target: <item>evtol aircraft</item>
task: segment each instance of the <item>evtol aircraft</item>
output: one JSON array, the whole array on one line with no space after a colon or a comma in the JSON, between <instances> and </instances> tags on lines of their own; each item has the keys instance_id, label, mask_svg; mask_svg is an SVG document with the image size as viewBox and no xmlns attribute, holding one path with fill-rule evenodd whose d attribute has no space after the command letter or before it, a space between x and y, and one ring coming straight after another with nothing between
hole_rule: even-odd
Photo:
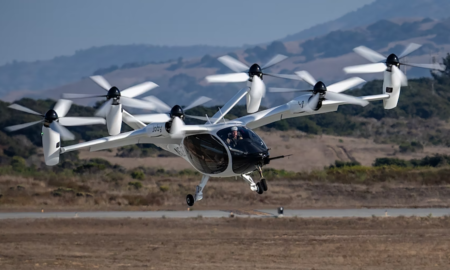
<instances>
[{"instance_id":1,"label":"evtol aircraft","mask_svg":"<svg viewBox=\"0 0 450 270\"><path fill-rule=\"evenodd\" d=\"M316 81L311 74L305 71L295 73L302 80L310 84L312 88L301 90L295 89L273 88L271 92L288 92L293 91L302 92L299 96L285 104L251 114L232 120L226 120L225 116L239 101L248 95L252 88L251 86L244 87L211 117L196 117L206 121L201 125L188 125L183 122L187 116L182 107L178 105L173 106L168 114L150 115L134 115L128 114L126 123L133 127L133 131L67 146L60 148L59 121L57 113L41 115L45 118L32 124L44 122L42 130L44 152L46 164L50 166L58 164L60 154L85 148L96 151L135 144L151 143L184 159L196 170L202 174L202 178L194 193L186 195L186 203L190 206L203 199L203 191L210 177L242 177L249 185L251 190L261 194L268 189L268 183L264 177L262 168L273 160L285 157L283 156L272 157L265 142L252 130L270 123L290 118L306 116L337 111L339 106L349 104L365 106L372 101L383 100L384 109L391 109L396 107L399 97L399 91L387 91L383 88L383 93L379 94L359 97L350 96L340 93L365 82L362 78L355 77L327 86L324 82ZM258 170L261 179L256 183L249 174ZM396 71L388 61L386 72ZM88 121L104 124L104 120L92 119ZM249 73L249 80L258 75ZM31 113L26 107L20 110ZM401 75L393 75L396 81ZM11 107L17 109L17 105L13 103ZM147 125L143 122L152 122ZM396 87L401 87L399 82Z\"/></svg>"}]
</instances>

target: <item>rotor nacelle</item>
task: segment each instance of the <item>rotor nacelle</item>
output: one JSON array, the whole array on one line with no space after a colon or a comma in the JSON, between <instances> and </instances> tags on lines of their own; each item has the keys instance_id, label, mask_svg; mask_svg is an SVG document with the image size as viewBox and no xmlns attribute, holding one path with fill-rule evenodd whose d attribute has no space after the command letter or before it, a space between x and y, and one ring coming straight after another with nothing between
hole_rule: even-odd
<instances>
[{"instance_id":1,"label":"rotor nacelle","mask_svg":"<svg viewBox=\"0 0 450 270\"><path fill-rule=\"evenodd\" d=\"M178 105L174 105L176 106L173 106L170 112L170 118L173 119L175 117L177 117L181 119L182 120L184 120L185 116L184 111L182 107Z\"/></svg>"},{"instance_id":2,"label":"rotor nacelle","mask_svg":"<svg viewBox=\"0 0 450 270\"><path fill-rule=\"evenodd\" d=\"M399 67L400 65L399 59L396 54L391 54L387 57L386 61L386 65L389 67L395 66Z\"/></svg>"},{"instance_id":3,"label":"rotor nacelle","mask_svg":"<svg viewBox=\"0 0 450 270\"><path fill-rule=\"evenodd\" d=\"M121 95L120 91L116 86L112 86L108 91L107 96L108 101L110 99L116 99L114 100L120 99Z\"/></svg>"},{"instance_id":4,"label":"rotor nacelle","mask_svg":"<svg viewBox=\"0 0 450 270\"><path fill-rule=\"evenodd\" d=\"M316 83L313 88L313 93L316 94L316 93L325 94L325 93L327 90L326 85L321 81L320 81Z\"/></svg>"},{"instance_id":5,"label":"rotor nacelle","mask_svg":"<svg viewBox=\"0 0 450 270\"><path fill-rule=\"evenodd\" d=\"M261 67L257 64L255 63L250 67L248 72L250 79L250 80L254 77L252 76L257 76L262 79L263 79L263 73Z\"/></svg>"},{"instance_id":6,"label":"rotor nacelle","mask_svg":"<svg viewBox=\"0 0 450 270\"><path fill-rule=\"evenodd\" d=\"M51 109L52 110L47 111L45 115L44 116L44 125L45 127L49 127L51 123L58 120L58 115L55 110Z\"/></svg>"}]
</instances>

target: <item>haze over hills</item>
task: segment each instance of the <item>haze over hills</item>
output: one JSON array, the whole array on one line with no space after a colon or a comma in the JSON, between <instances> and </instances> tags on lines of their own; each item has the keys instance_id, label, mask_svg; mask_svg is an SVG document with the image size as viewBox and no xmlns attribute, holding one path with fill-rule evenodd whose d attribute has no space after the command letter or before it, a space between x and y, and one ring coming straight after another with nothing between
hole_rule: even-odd
<instances>
[{"instance_id":1,"label":"haze over hills","mask_svg":"<svg viewBox=\"0 0 450 270\"><path fill-rule=\"evenodd\" d=\"M378 0L357 10L349 13L335 20L314 26L295 34L290 35L280 41L292 41L306 39L323 35L336 30L344 30L366 25L370 24L383 19L408 18L423 18L442 19L449 16L448 11L450 8L450 1L444 0Z\"/></svg>"},{"instance_id":2,"label":"haze over hills","mask_svg":"<svg viewBox=\"0 0 450 270\"><path fill-rule=\"evenodd\" d=\"M347 22L358 20L357 27L346 30L344 25L337 30L306 40L298 40L282 42L278 41L265 45L243 48L235 48L200 46L178 47L162 47L146 45L108 46L79 51L75 55L58 57L51 60L29 63L23 62L0 66L0 91L3 99L11 101L26 96L36 98L58 98L63 93L99 93L103 91L87 78L93 74L103 75L113 84L122 89L129 86L146 81L153 81L161 86L150 92L171 105L182 101L186 104L200 95L208 96L214 99L214 104L222 104L245 84L206 84L204 77L211 74L226 73L232 72L215 58L226 53L250 64L256 62L263 63L276 54L285 54L290 58L269 70L274 73L292 73L299 70L308 70L317 78L329 83L348 77L341 69L346 66L367 63L366 60L353 53L352 48L361 45L365 45L385 54L389 52L399 53L410 41L425 45L409 57L406 61L420 63L429 63L434 59L439 62L450 50L450 19L436 20L428 18L397 18L393 20L377 20L373 23L357 19L364 17L377 18L394 17L396 13L402 16L430 15L434 18L445 16L444 8L450 4L443 0L406 1L402 0L391 3L385 0L379 0L339 19ZM264 77L268 86L287 87L307 87L300 82ZM268 106L279 104L291 98L292 94L277 95L269 94L263 101L263 105ZM410 78L430 75L428 70L413 68L406 71ZM378 74L361 76L368 80L382 77ZM81 105L93 104L96 100L78 100ZM399 7L408 2L403 9Z\"/></svg>"}]
</instances>

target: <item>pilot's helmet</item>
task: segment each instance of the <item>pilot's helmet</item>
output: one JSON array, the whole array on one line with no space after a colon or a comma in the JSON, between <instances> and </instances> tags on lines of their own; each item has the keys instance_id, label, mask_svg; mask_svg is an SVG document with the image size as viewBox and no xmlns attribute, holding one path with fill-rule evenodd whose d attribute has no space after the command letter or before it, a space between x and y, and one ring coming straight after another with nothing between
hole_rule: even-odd
<instances>
[{"instance_id":1,"label":"pilot's helmet","mask_svg":"<svg viewBox=\"0 0 450 270\"><path fill-rule=\"evenodd\" d=\"M238 131L238 128L235 126L234 126L230 129L233 131Z\"/></svg>"}]
</instances>

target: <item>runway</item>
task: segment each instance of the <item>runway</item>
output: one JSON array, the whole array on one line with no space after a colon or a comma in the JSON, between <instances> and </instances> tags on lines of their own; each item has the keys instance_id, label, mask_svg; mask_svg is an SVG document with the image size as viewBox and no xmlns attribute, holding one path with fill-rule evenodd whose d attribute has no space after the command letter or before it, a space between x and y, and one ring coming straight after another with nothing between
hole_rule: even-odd
<instances>
[{"instance_id":1,"label":"runway","mask_svg":"<svg viewBox=\"0 0 450 270\"><path fill-rule=\"evenodd\" d=\"M276 209L262 209L260 210L210 210L188 211L108 211L86 212L16 212L0 213L0 219L15 219L28 218L32 219L43 218L98 218L103 219L126 218L194 218L198 217L209 218L218 218L229 217L231 212L237 217L268 218L279 217ZM355 217L369 217L376 216L380 217L413 216L423 217L430 216L436 217L450 215L450 208L419 208L413 209L403 208L393 208L391 209L305 209L300 210L290 209L285 209L283 216L286 217L312 218L332 218Z\"/></svg>"}]
</instances>

